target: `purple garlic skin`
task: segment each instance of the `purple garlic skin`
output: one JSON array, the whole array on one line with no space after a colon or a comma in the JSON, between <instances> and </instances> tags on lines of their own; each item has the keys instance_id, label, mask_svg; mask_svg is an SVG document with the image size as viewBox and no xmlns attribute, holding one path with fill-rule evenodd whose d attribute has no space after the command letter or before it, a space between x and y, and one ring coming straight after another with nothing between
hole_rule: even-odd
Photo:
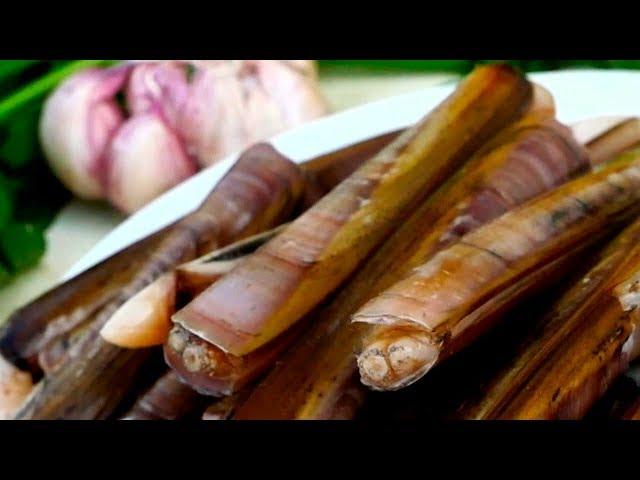
<instances>
[{"instance_id":1,"label":"purple garlic skin","mask_svg":"<svg viewBox=\"0 0 640 480\"><path fill-rule=\"evenodd\" d=\"M133 115L159 110L169 125L173 128L177 127L183 109L189 96L190 88L187 73L187 64L179 61L167 61L162 63L148 62L139 63L135 66L132 72L126 88L126 101L129 112Z\"/></svg>"},{"instance_id":2,"label":"purple garlic skin","mask_svg":"<svg viewBox=\"0 0 640 480\"><path fill-rule=\"evenodd\" d=\"M135 115L124 123L113 138L107 150L106 156L109 167L107 182L108 199L119 209L127 213L134 212L156 197L194 174L198 169L186 152L180 139L163 118L160 112L149 112Z\"/></svg>"},{"instance_id":3,"label":"purple garlic skin","mask_svg":"<svg viewBox=\"0 0 640 480\"><path fill-rule=\"evenodd\" d=\"M129 66L105 69L88 69L67 78L45 102L40 120L39 131L40 141L44 152L54 173L76 196L86 199L101 199L105 195L104 184L106 168L104 155L106 148L112 137L124 120L123 115L115 100L115 95L124 86L130 70Z\"/></svg>"}]
</instances>

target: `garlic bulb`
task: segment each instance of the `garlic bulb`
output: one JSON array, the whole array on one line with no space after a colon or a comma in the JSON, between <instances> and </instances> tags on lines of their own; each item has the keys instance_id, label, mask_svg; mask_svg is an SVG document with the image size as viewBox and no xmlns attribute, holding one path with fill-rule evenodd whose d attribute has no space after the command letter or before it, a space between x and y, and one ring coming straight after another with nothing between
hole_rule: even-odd
<instances>
[{"instance_id":1,"label":"garlic bulb","mask_svg":"<svg viewBox=\"0 0 640 480\"><path fill-rule=\"evenodd\" d=\"M126 62L119 67L86 70L67 79L46 101L40 121L40 140L52 169L64 184L79 197L90 199L106 198L122 211L130 213L194 173L198 166L209 166L230 154L303 122L319 117L327 112L327 106L319 90L315 62L306 60L175 60ZM125 104L122 108L115 99L119 93L124 93Z\"/></svg>"},{"instance_id":2,"label":"garlic bulb","mask_svg":"<svg viewBox=\"0 0 640 480\"><path fill-rule=\"evenodd\" d=\"M39 128L41 145L53 171L74 194L82 198L96 199L104 196L104 151L113 135L123 122L123 115L115 101L115 95L124 85L129 73L128 66L108 69L89 69L78 73L68 78L44 103Z\"/></svg>"}]
</instances>

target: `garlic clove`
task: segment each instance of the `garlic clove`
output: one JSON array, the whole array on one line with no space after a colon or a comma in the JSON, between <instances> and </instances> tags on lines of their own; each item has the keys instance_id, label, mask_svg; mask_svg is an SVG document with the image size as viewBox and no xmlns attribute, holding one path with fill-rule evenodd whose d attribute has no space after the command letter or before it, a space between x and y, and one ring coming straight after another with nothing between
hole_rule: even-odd
<instances>
[{"instance_id":1,"label":"garlic clove","mask_svg":"<svg viewBox=\"0 0 640 480\"><path fill-rule=\"evenodd\" d=\"M181 182L196 172L196 166L186 152L181 140L163 119L159 113L151 112L136 115L126 120L113 138L107 150L106 161L108 165L107 194L110 201L123 212L132 213L165 191Z\"/></svg>"},{"instance_id":2,"label":"garlic clove","mask_svg":"<svg viewBox=\"0 0 640 480\"><path fill-rule=\"evenodd\" d=\"M230 62L216 62L205 66L201 62L193 76L189 98L182 113L179 131L187 146L188 152L204 167L214 164L228 154L242 149L250 143L250 137L245 116L243 90L237 76L237 68Z\"/></svg>"},{"instance_id":3,"label":"garlic clove","mask_svg":"<svg viewBox=\"0 0 640 480\"><path fill-rule=\"evenodd\" d=\"M266 93L279 107L282 113L286 126L290 128L320 117L328 113L328 106L314 75L301 74L298 69L291 67L287 61L258 60L250 61L257 70L260 81ZM298 62L297 67L301 66Z\"/></svg>"},{"instance_id":4,"label":"garlic clove","mask_svg":"<svg viewBox=\"0 0 640 480\"><path fill-rule=\"evenodd\" d=\"M247 131L249 139L249 143L255 143L266 139L282 131L286 130L287 126L281 109L274 99L265 88L262 82L261 72L257 64L248 60L237 74L243 91L244 105L243 107Z\"/></svg>"},{"instance_id":5,"label":"garlic clove","mask_svg":"<svg viewBox=\"0 0 640 480\"><path fill-rule=\"evenodd\" d=\"M228 154L242 149L253 143L266 139L289 128L326 114L329 109L319 89L315 67L315 62L306 60L281 61L277 60L241 60L229 61L213 60L209 61L191 61L196 70L191 87L190 96L182 113L179 129L190 154L196 158L202 166L210 166Z\"/></svg>"},{"instance_id":6,"label":"garlic clove","mask_svg":"<svg viewBox=\"0 0 640 480\"><path fill-rule=\"evenodd\" d=\"M144 348L163 344L167 340L169 332L172 326L171 317L175 309L176 283L176 276L174 272L170 272L163 275L131 298L116 311L102 328L100 334L108 342L124 348Z\"/></svg>"},{"instance_id":7,"label":"garlic clove","mask_svg":"<svg viewBox=\"0 0 640 480\"><path fill-rule=\"evenodd\" d=\"M145 62L137 64L132 71L126 90L126 100L129 111L134 115L142 113L147 113L158 108L171 127L175 128L180 120L179 116L189 95L189 85L187 73L187 66L184 62L174 61L167 61L163 62Z\"/></svg>"},{"instance_id":8,"label":"garlic clove","mask_svg":"<svg viewBox=\"0 0 640 480\"><path fill-rule=\"evenodd\" d=\"M123 115L115 100L116 93L124 86L130 70L129 66L104 69L88 69L71 76L62 83L45 101L40 119L39 134L43 150L54 173L75 195L87 199L96 199L104 196L104 180L105 174L104 155L107 144L123 121Z\"/></svg>"}]
</instances>

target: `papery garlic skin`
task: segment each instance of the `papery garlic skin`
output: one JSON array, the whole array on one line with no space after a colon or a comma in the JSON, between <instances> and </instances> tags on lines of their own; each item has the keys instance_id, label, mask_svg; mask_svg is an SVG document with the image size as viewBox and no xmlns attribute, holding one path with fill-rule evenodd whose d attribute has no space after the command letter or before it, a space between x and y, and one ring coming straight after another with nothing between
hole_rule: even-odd
<instances>
[{"instance_id":1,"label":"papery garlic skin","mask_svg":"<svg viewBox=\"0 0 640 480\"><path fill-rule=\"evenodd\" d=\"M159 108L164 118L175 129L180 120L180 116L189 96L190 89L187 72L187 64L179 61L166 61L164 62L146 62L140 63L134 67L127 85L125 96L128 109L131 114L147 113Z\"/></svg>"},{"instance_id":2,"label":"papery garlic skin","mask_svg":"<svg viewBox=\"0 0 640 480\"><path fill-rule=\"evenodd\" d=\"M104 182L106 169L104 156L107 145L124 120L123 115L115 100L115 95L125 85L131 67L116 67L107 69L88 69L71 76L63 82L45 102L40 119L39 131L40 141L44 152L54 173L76 196L87 199L98 199L104 196Z\"/></svg>"},{"instance_id":3,"label":"papery garlic skin","mask_svg":"<svg viewBox=\"0 0 640 480\"><path fill-rule=\"evenodd\" d=\"M107 184L107 196L116 207L127 213L132 213L165 191L194 174L198 169L187 153L180 139L157 111L132 116L122 125L112 140L107 150L106 159L109 165Z\"/></svg>"}]
</instances>

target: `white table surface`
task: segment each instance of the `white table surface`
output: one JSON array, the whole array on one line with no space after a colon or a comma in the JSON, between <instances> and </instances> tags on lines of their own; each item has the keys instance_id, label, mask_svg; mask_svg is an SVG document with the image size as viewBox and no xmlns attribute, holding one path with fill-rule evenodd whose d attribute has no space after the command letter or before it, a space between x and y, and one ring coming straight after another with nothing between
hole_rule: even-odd
<instances>
[{"instance_id":1,"label":"white table surface","mask_svg":"<svg viewBox=\"0 0 640 480\"><path fill-rule=\"evenodd\" d=\"M47 252L38 266L22 274L0 290L0 323L8 317L12 311L33 299L57 283L62 276L73 264L122 221L124 217L104 204L73 200L60 212L47 232ZM417 90L452 80L455 76L440 74L386 74L376 75L357 74L349 76L335 75L324 76L321 80L321 87L333 111L338 111L376 100Z\"/></svg>"}]
</instances>

